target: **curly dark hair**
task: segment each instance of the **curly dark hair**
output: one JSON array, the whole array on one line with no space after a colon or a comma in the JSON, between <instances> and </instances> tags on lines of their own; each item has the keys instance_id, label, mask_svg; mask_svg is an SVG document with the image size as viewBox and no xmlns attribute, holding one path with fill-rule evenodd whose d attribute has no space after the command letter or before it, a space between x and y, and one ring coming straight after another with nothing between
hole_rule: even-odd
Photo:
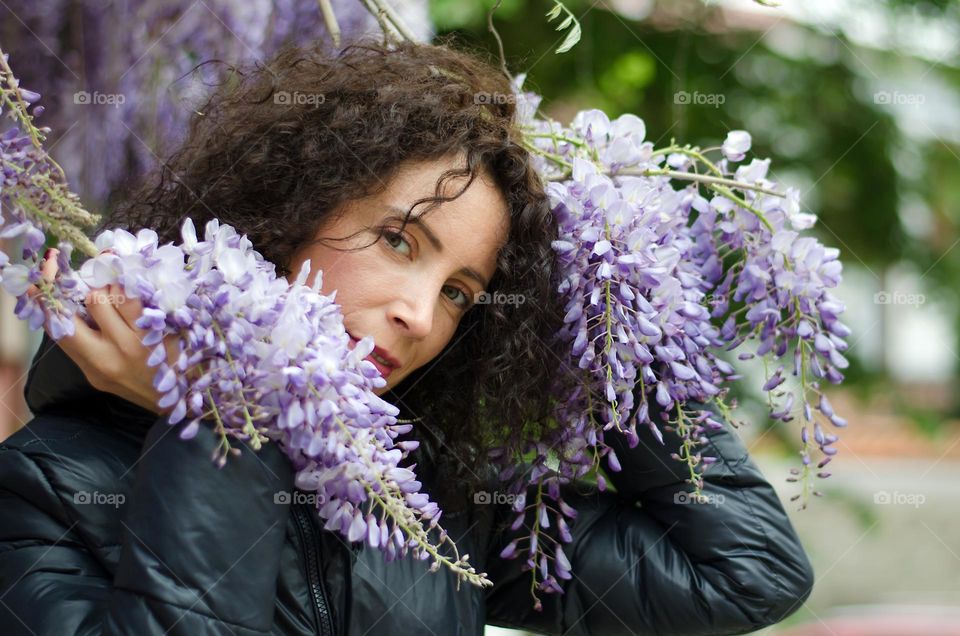
<instances>
[{"instance_id":1,"label":"curly dark hair","mask_svg":"<svg viewBox=\"0 0 960 636\"><path fill-rule=\"evenodd\" d=\"M400 417L419 418L415 437L430 444L436 456L432 465L439 488L430 493L447 508L459 508L492 469L485 452L498 445L522 454L526 423L544 422L552 415L548 389L558 366L550 345L562 323L562 308L551 280L556 267L551 241L557 238L557 226L515 119L516 106L508 77L477 54L455 49L452 43L390 45L363 39L335 53L324 53L321 42L308 47L287 46L268 61L239 67L216 62L227 70L190 123L185 143L116 209L104 226L156 229L162 241L178 241L182 221L189 216L199 228L213 217L247 235L256 249L284 275L295 251L314 239L321 225L344 203L379 192L403 163L459 155L466 158L464 169L446 171L438 181L435 197L417 201L435 204L458 197L481 171L491 176L509 204L510 229L488 290L523 296L521 304L477 304L465 314L445 350L382 397L402 410ZM468 176L469 180L456 196L440 198L445 179ZM323 100L286 99L285 94L323 95Z\"/></svg>"}]
</instances>

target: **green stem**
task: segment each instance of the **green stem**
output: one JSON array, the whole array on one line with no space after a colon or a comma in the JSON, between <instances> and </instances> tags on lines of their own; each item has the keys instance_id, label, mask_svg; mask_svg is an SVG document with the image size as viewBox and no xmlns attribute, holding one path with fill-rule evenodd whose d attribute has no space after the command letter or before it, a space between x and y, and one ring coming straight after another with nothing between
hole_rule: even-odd
<instances>
[{"instance_id":1,"label":"green stem","mask_svg":"<svg viewBox=\"0 0 960 636\"><path fill-rule=\"evenodd\" d=\"M379 506L384 514L388 515L399 528L409 537L413 538L419 547L433 557L436 563L446 566L456 574L458 587L461 579L465 579L472 584L482 587L494 584L483 574L477 574L473 567L464 568L455 543L448 537L444 537L440 543L450 542L456 556L456 563L440 554L436 547L431 544L422 528L410 529L408 522L420 526L418 521L412 517L413 512L402 503L403 495L398 488L389 485L381 479L377 467L370 465L361 449L355 448L357 456L363 459L369 469L368 473L374 476L376 483L387 497L383 497L367 483L360 479L360 483L371 500L371 505ZM334 420L340 429L350 441L356 443L347 425L338 417L334 416ZM311 383L310 392L320 399L324 398ZM383 451L382 445L374 440L379 450Z\"/></svg>"},{"instance_id":2,"label":"green stem","mask_svg":"<svg viewBox=\"0 0 960 636\"><path fill-rule=\"evenodd\" d=\"M710 185L735 187L735 188L754 191L773 196L784 197L783 193L766 188L726 178L687 172L663 169L624 169L616 172L615 176L627 175L632 176L667 176L674 179L698 182Z\"/></svg>"},{"instance_id":3,"label":"green stem","mask_svg":"<svg viewBox=\"0 0 960 636\"><path fill-rule=\"evenodd\" d=\"M693 443L690 439L690 428L684 417L683 408L678 405L677 410L678 415L677 420L677 431L683 441L682 442L681 453L680 458L686 461L690 476L690 482L695 488L693 495L697 498L702 497L701 479L699 479L695 469L695 463L693 453Z\"/></svg>"},{"instance_id":4,"label":"green stem","mask_svg":"<svg viewBox=\"0 0 960 636\"><path fill-rule=\"evenodd\" d=\"M249 410L247 399L241 387L239 396L244 417L244 425L242 431L249 436L251 446L255 451L259 451L262 446L262 442L267 440L257 429ZM225 357L235 377L239 378L239 374L235 363L226 344L226 339L221 328L217 322L213 321L212 326L218 337L224 344Z\"/></svg>"}]
</instances>

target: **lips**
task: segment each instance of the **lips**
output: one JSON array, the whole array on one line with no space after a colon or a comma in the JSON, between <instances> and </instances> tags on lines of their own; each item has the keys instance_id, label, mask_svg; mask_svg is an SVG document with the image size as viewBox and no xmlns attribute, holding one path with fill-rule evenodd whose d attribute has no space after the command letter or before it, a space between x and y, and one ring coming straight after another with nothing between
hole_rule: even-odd
<instances>
[{"instance_id":1,"label":"lips","mask_svg":"<svg viewBox=\"0 0 960 636\"><path fill-rule=\"evenodd\" d=\"M384 378L388 377L393 369L400 366L399 362L383 349L377 346L373 350L365 359L373 363ZM348 332L350 339L350 349L352 350L358 341L358 339Z\"/></svg>"}]
</instances>

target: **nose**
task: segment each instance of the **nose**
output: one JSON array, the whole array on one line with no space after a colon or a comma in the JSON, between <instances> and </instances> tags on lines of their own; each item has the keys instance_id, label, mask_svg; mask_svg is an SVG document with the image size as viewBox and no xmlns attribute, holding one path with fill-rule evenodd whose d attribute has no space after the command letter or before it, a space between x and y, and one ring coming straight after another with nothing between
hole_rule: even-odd
<instances>
[{"instance_id":1,"label":"nose","mask_svg":"<svg viewBox=\"0 0 960 636\"><path fill-rule=\"evenodd\" d=\"M387 317L390 323L400 330L408 337L414 339L424 338L432 332L432 325L438 293L434 294L426 292L427 286L420 284L411 286L401 298L397 298L390 306Z\"/></svg>"}]
</instances>

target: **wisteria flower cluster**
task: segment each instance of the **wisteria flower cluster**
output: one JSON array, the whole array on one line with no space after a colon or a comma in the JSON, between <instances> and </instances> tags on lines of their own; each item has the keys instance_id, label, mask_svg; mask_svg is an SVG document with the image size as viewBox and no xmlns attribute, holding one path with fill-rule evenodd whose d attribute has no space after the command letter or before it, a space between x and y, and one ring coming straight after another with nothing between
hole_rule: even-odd
<instances>
[{"instance_id":1,"label":"wisteria flower cluster","mask_svg":"<svg viewBox=\"0 0 960 636\"><path fill-rule=\"evenodd\" d=\"M718 149L721 158L714 163L698 148L676 145L654 150L641 119L628 113L612 121L600 110L580 111L567 127L539 114L540 96L522 89L524 75L514 78L519 117L561 230L553 246L561 264L555 288L566 302L565 326L558 335L558 349L567 353L564 368L575 384L558 383L556 424L527 443L524 452L536 455L529 471L517 471L517 459L497 448L490 456L501 465L500 478L514 495L533 491L536 496L517 498L514 531L525 525L530 532L507 545L501 556L513 559L523 553L540 591L563 591L556 577L569 579L571 567L560 544L571 541L568 523L577 513L560 498L560 485L592 472L604 456L611 471L622 470L615 452L603 442L602 432L614 429L626 435L630 448L639 444L636 426L645 426L663 443L663 431L675 431L682 442L674 459L687 463L694 497L703 497L703 471L716 461L697 449L708 441L704 431L722 427L716 412L729 422L736 401L727 398L731 382L743 377L733 364L758 357L768 364L762 390L768 393L771 418L788 422L801 412L801 468L791 469L789 481L802 482L802 491L791 498L806 507L809 494L820 495L812 483L814 442L821 453L815 476L823 479L831 474L822 470L836 453L837 435L823 431L821 420L839 428L847 422L834 412L819 383L841 383L849 330L839 319L844 307L829 291L841 282L839 251L800 233L813 225L817 217L801 211L798 190L780 187L768 177L770 159L745 160L752 141L747 131L731 131ZM562 541L545 543L542 530L549 527L552 516ZM787 372L796 378L796 389L784 384ZM598 490L607 488L603 475L596 473Z\"/></svg>"},{"instance_id":2,"label":"wisteria flower cluster","mask_svg":"<svg viewBox=\"0 0 960 636\"><path fill-rule=\"evenodd\" d=\"M515 497L513 530L530 530L504 547L501 558L526 557L524 567L533 573L534 608L542 609L536 592L560 593L573 568L561 545L569 542L576 511L561 498L561 486L595 471L599 490L607 488L598 466L620 471L619 460L602 435L614 429L635 446L639 424L663 442L663 431L675 431L682 442L674 458L687 464L694 494L702 496L703 472L716 460L702 453L706 430L722 427L736 403L727 396L748 358L775 364L764 378L772 418L786 422L801 417L801 465L790 479L801 482L803 505L835 453L836 434L824 432L823 424L844 427L821 389L821 381L842 382L849 329L839 320L844 306L830 293L842 276L838 252L803 234L816 218L800 210L799 193L768 178L769 159L747 159L752 140L746 131L732 131L715 150L676 145L654 149L641 118L628 114L612 120L599 110L581 111L567 127L540 114L538 95L522 89L523 75L515 79L518 120L558 220L556 292L566 301L566 317L556 342L566 371L553 389L556 417L527 442L523 455L534 454L532 465L500 448L490 454L509 493L535 496ZM3 109L19 125L0 138L3 176L0 204L9 222L3 235L23 236L25 265L13 265L0 253L0 276L6 289L18 297L17 313L37 328L43 323L54 338L69 333L87 290L114 282L145 307L137 325L146 330L162 408L171 410L170 423L187 422L182 436L194 436L202 420L212 420L222 441L218 462L231 454L230 438L280 444L297 469L298 486L318 492L318 509L328 528L382 550L388 560L412 550L415 558L433 558L432 571L445 565L473 584L491 584L462 558L448 559L430 542L424 522L434 529L442 513L420 489L414 473L398 464L417 443L397 439L410 428L394 419L398 411L371 392L386 383L364 357L374 346L368 337L351 351L337 303L319 293L320 271L310 288L306 267L293 284L286 281L233 228L211 221L200 240L190 222L183 224L181 244L159 245L153 232L107 231L90 244L79 230L91 220L65 188L63 175L47 157L27 107L37 96L18 88L4 57ZM40 278L38 252L46 237L57 237L61 250L59 275L52 285ZM73 246L90 258L77 271L69 268ZM163 340L175 336L180 357L170 364ZM31 283L42 291L34 297L25 292ZM560 542L543 531L555 527ZM812 467L815 449L824 456Z\"/></svg>"},{"instance_id":3,"label":"wisteria flower cluster","mask_svg":"<svg viewBox=\"0 0 960 636\"><path fill-rule=\"evenodd\" d=\"M79 277L94 288L117 284L145 307L136 325L147 331L143 344L153 350L147 364L157 369L153 386L162 394L158 406L172 409L168 419L172 425L190 418L180 437L193 438L202 419L213 419L221 442L217 460L222 466L230 449L230 436L248 440L254 449L269 440L279 443L293 463L298 488L317 492L317 504L326 529L339 531L351 541L366 540L371 547L382 549L388 562L412 549L415 558L434 558L435 569L445 563L476 581L483 579L464 561L450 562L429 542L420 520L435 528L442 512L420 489L413 472L398 465L419 442L396 440L413 426L396 422L397 408L372 393L387 383L367 357L375 346L371 337L365 337L351 350L340 310L333 297L321 294L322 270L308 288L309 260L292 283L276 276L274 265L264 260L246 238L214 220L207 223L204 239L199 241L191 220L184 221L181 244L158 245L156 233L145 228L135 236L123 230L108 230L98 235L96 246L101 253L83 264ZM178 338L179 357L171 366L163 338L172 334Z\"/></svg>"},{"instance_id":4,"label":"wisteria flower cluster","mask_svg":"<svg viewBox=\"0 0 960 636\"><path fill-rule=\"evenodd\" d=\"M3 7L18 18L18 30L25 34L16 44L18 76L25 82L42 86L48 108L45 121L58 132L78 127L60 138L53 152L59 158L75 191L86 201L106 202L112 192L130 179L141 176L186 135L190 116L199 108L212 80L207 68L190 73L198 63L210 60L249 62L264 59L286 44L304 45L318 40L338 47L379 31L378 15L356 0L207 0L202 3L172 0L139 0L135 2L92 2L72 0L8 0ZM433 36L425 0L391 3L369 0L370 6L398 4L395 11L414 36L426 40ZM71 23L83 25L84 38L77 38Z\"/></svg>"},{"instance_id":5,"label":"wisteria flower cluster","mask_svg":"<svg viewBox=\"0 0 960 636\"><path fill-rule=\"evenodd\" d=\"M77 245L92 254L94 247L83 231L96 223L99 218L83 209L77 196L68 189L63 169L43 150L42 143L50 129L33 126L32 118L43 113L43 107L37 103L40 94L21 87L9 68L7 55L0 53L0 115L5 114L17 123L0 135L0 239L18 239L22 247L21 259L37 264L39 253L46 241L45 230L64 241L57 263L67 271L73 245ZM38 268L10 263L7 255L0 250L0 278L8 292L17 297L15 313L35 330L44 324L45 314L41 305L27 296L26 291L31 284L42 284ZM44 300L51 308L47 322L51 335L56 338L73 333L72 317L88 289L76 275L66 274L58 286L42 285Z\"/></svg>"},{"instance_id":6,"label":"wisteria flower cluster","mask_svg":"<svg viewBox=\"0 0 960 636\"><path fill-rule=\"evenodd\" d=\"M169 424L185 423L180 437L195 437L201 421L212 421L220 442L214 457L221 467L236 450L229 440L245 440L255 451L268 440L279 444L293 463L298 488L316 492L317 508L326 528L381 550L387 562L411 553L415 559L431 559L431 571L447 566L461 579L477 585L492 585L483 573L477 573L438 524L442 511L421 489L414 472L400 464L419 442L397 439L413 427L396 419L399 410L373 393L387 382L367 357L376 345L368 335L352 347L335 296L321 294L322 272L318 270L311 286L306 285L311 269L307 261L293 282L277 276L275 267L256 252L248 239L214 220L208 223L201 241L191 220L184 221L181 244L159 245L156 233L146 228L134 235L124 230L105 230L91 243L85 238L78 242L89 257L78 270L71 269L72 240L83 237L70 223L93 220L66 191L62 176L44 150L27 108L40 97L19 87L3 57L3 112L18 124L0 138L3 180L0 195L4 238L21 237L25 264L14 264L0 251L0 284L17 299L17 313L35 329L44 325L54 340L73 333L75 316L87 314L82 302L89 290L115 284L144 307L136 325L147 332L142 343L152 351L147 364L157 369L153 385L162 395L157 406L170 410ZM41 277L39 252L49 234L59 239L58 273L52 284ZM165 340L175 337L178 357L170 364ZM449 543L455 558L440 553L443 543ZM434 543L428 532L437 527L440 539ZM41 293L27 294L31 283Z\"/></svg>"}]
</instances>

